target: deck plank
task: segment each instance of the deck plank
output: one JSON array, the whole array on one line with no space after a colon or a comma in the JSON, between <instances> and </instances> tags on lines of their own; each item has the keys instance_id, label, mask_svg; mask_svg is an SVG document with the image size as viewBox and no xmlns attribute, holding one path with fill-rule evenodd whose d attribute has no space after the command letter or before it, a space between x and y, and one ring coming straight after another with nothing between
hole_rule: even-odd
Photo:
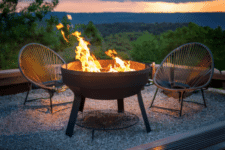
<instances>
[{"instance_id":1,"label":"deck plank","mask_svg":"<svg viewBox=\"0 0 225 150\"><path fill-rule=\"evenodd\" d=\"M220 145L218 144L225 141L225 121L223 121L215 124L188 132L181 134L176 135L174 136L170 136L166 138L162 139L146 144L145 144L128 149L126 150L144 150L159 149L168 150L166 149L175 150L180 149L184 150L197 149L203 149L214 145L215 146L223 146L222 144Z\"/></svg>"}]
</instances>

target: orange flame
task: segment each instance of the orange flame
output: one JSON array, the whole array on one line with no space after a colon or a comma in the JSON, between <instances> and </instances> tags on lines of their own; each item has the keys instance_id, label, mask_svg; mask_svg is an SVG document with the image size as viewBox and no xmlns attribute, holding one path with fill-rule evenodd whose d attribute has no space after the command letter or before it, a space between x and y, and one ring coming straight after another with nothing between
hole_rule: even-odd
<instances>
[{"instance_id":1,"label":"orange flame","mask_svg":"<svg viewBox=\"0 0 225 150\"><path fill-rule=\"evenodd\" d=\"M65 37L65 33L61 30L61 33L65 41L69 43L68 39ZM59 23L61 24L56 25L56 26L58 30L63 28L64 27L63 24ZM69 29L69 26L66 27Z\"/></svg>"},{"instance_id":2,"label":"orange flame","mask_svg":"<svg viewBox=\"0 0 225 150\"><path fill-rule=\"evenodd\" d=\"M79 42L79 44L76 48L75 53L76 53L76 57L75 58L80 60L82 64L82 69L83 71L92 72L100 72L101 67L102 68L100 64L97 60L93 54L91 57L89 49L87 45L91 44L86 41L85 42L81 36L80 38L81 33L77 31L71 34L75 36L76 36Z\"/></svg>"},{"instance_id":3,"label":"orange flame","mask_svg":"<svg viewBox=\"0 0 225 150\"><path fill-rule=\"evenodd\" d=\"M75 59L81 60L80 61L82 65L82 71L89 72L101 72L102 67L94 55L90 55L90 52L88 46L90 43L86 41L81 37L80 38L81 33L77 31L75 31L72 35L77 37L78 42L79 40L79 44L76 48L75 52L76 54ZM135 69L131 69L130 66L130 61L129 61L126 63L118 57L116 56L117 54L118 53L114 50L109 50L105 52L106 54L107 55L115 60L117 65L114 65L113 69L111 64L106 68L110 68L108 72L120 72L131 71L135 71ZM60 24L56 26L58 30L63 28L64 27L60 22ZM62 34L64 39L68 42L69 42L67 38L66 38L64 33L61 29L61 34ZM73 18L69 15L67 15L68 19L72 20L71 19ZM68 24L67 27L69 31L70 26Z\"/></svg>"},{"instance_id":4,"label":"orange flame","mask_svg":"<svg viewBox=\"0 0 225 150\"><path fill-rule=\"evenodd\" d=\"M67 18L70 20L72 20L72 16L71 15L67 15Z\"/></svg>"},{"instance_id":5,"label":"orange flame","mask_svg":"<svg viewBox=\"0 0 225 150\"><path fill-rule=\"evenodd\" d=\"M135 71L135 70L130 68L130 62L129 60L127 64L125 64L125 62L118 57L116 57L117 53L115 50L109 50L105 52L107 56L108 55L110 57L111 57L117 61L115 62L121 66L119 67L114 67L114 70L122 72L121 71L123 72L128 71Z\"/></svg>"},{"instance_id":6,"label":"orange flame","mask_svg":"<svg viewBox=\"0 0 225 150\"><path fill-rule=\"evenodd\" d=\"M56 26L58 30L64 27L62 23L60 23L57 25Z\"/></svg>"}]
</instances>

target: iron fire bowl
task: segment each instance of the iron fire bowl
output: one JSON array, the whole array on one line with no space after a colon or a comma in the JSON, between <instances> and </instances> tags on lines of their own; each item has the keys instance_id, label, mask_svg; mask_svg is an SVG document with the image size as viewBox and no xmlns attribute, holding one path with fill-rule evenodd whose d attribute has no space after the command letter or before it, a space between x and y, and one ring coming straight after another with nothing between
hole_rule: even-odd
<instances>
[{"instance_id":1,"label":"iron fire bowl","mask_svg":"<svg viewBox=\"0 0 225 150\"><path fill-rule=\"evenodd\" d=\"M63 82L73 91L75 95L81 95L88 98L104 100L116 99L120 99L134 95L140 92L143 86L147 83L150 70L149 66L145 64L133 61L130 61L130 68L134 69L137 71L121 72L83 72L81 68L81 61L75 61L67 64L64 64L61 68ZM102 67L105 68L111 63L114 67L115 62L114 60L98 60Z\"/></svg>"}]
</instances>

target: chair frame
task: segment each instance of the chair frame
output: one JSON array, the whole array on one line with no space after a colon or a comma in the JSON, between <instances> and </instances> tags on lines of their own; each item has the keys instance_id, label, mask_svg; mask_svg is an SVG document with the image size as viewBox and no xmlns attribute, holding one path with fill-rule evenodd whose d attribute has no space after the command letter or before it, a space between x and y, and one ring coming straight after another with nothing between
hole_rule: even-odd
<instances>
[{"instance_id":1,"label":"chair frame","mask_svg":"<svg viewBox=\"0 0 225 150\"><path fill-rule=\"evenodd\" d=\"M29 102L40 99L50 99L50 102L51 114L53 110L52 107L52 97L53 97L55 92L58 92L58 89L54 87L50 87L46 85L50 84L54 84L52 85L56 84L56 81L52 81L51 83L44 84L38 83L34 81L27 76L25 74L22 68L21 67L21 57L24 49L28 46L32 45L36 45L46 48L59 58L63 63L63 64L67 64L66 63L62 57L53 50L51 49L50 48L38 43L30 43L22 47L19 53L18 58L18 66L21 73L24 77L26 79L30 82L29 89L27 92L24 103L25 106L26 102ZM40 98L27 100L30 90L32 90L32 84L33 84L45 90L49 93L50 97L48 98ZM62 82L62 78L61 80L58 81Z\"/></svg>"},{"instance_id":2,"label":"chair frame","mask_svg":"<svg viewBox=\"0 0 225 150\"><path fill-rule=\"evenodd\" d=\"M161 63L159 67L158 67L156 72L153 78L153 82L157 87L152 101L149 108L153 107L161 109L169 110L174 111L180 111L179 116L181 116L182 112L183 102L188 102L200 104L205 106L207 108L204 93L203 89L204 90L207 90L208 88L208 86L212 78L214 71L214 61L212 53L208 47L200 43L196 42L191 42L193 43L187 43L180 46L175 49L168 54ZM204 85L197 87L191 87L187 89L172 89L164 87L158 84L156 80L156 76L159 71L161 66L162 66L169 56L173 54L176 51L178 51L185 46L189 45L191 44L196 44L201 46L208 51L211 57L212 62L211 63L211 71L210 76L208 80ZM180 110L166 108L164 107L153 106L153 103L155 99L156 95L158 91L158 88L162 89L166 91L175 92L179 93L179 102L181 102ZM187 92L192 92L197 90L201 90L202 95L204 103L205 104L189 101L184 101L184 94Z\"/></svg>"}]
</instances>

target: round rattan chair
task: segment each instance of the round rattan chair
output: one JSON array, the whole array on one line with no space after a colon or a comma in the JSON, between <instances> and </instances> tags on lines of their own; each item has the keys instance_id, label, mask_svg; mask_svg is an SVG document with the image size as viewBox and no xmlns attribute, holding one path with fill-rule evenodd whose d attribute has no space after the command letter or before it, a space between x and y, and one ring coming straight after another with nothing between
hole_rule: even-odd
<instances>
[{"instance_id":1,"label":"round rattan chair","mask_svg":"<svg viewBox=\"0 0 225 150\"><path fill-rule=\"evenodd\" d=\"M210 82L212 78L214 71L214 63L213 56L210 50L204 45L200 43L194 43L190 43L182 45L169 53L164 59L158 68L153 78L153 81L157 88L150 107L154 107L164 109L173 110L175 109L170 109L156 106L152 106L154 101L157 93L158 92L158 88L163 89L164 95L171 96L175 98L179 98L179 101L181 104L180 110L174 110L176 111L180 111L180 117L182 113L183 98L190 96L192 92L197 90L201 90L205 108L206 104L203 90L207 89ZM189 100L184 102L190 102Z\"/></svg>"},{"instance_id":2,"label":"round rattan chair","mask_svg":"<svg viewBox=\"0 0 225 150\"><path fill-rule=\"evenodd\" d=\"M24 103L24 106L26 102L35 100L37 99L27 100L29 92L32 88L32 84L46 90L50 95L50 100L51 114L52 112L52 98L55 92L60 92L65 91L65 87L62 81L61 70L61 65L66 63L58 54L49 48L43 45L35 43L30 43L21 48L18 58L18 65L21 72L24 77L31 83L30 86L30 90L28 90Z\"/></svg>"}]
</instances>

